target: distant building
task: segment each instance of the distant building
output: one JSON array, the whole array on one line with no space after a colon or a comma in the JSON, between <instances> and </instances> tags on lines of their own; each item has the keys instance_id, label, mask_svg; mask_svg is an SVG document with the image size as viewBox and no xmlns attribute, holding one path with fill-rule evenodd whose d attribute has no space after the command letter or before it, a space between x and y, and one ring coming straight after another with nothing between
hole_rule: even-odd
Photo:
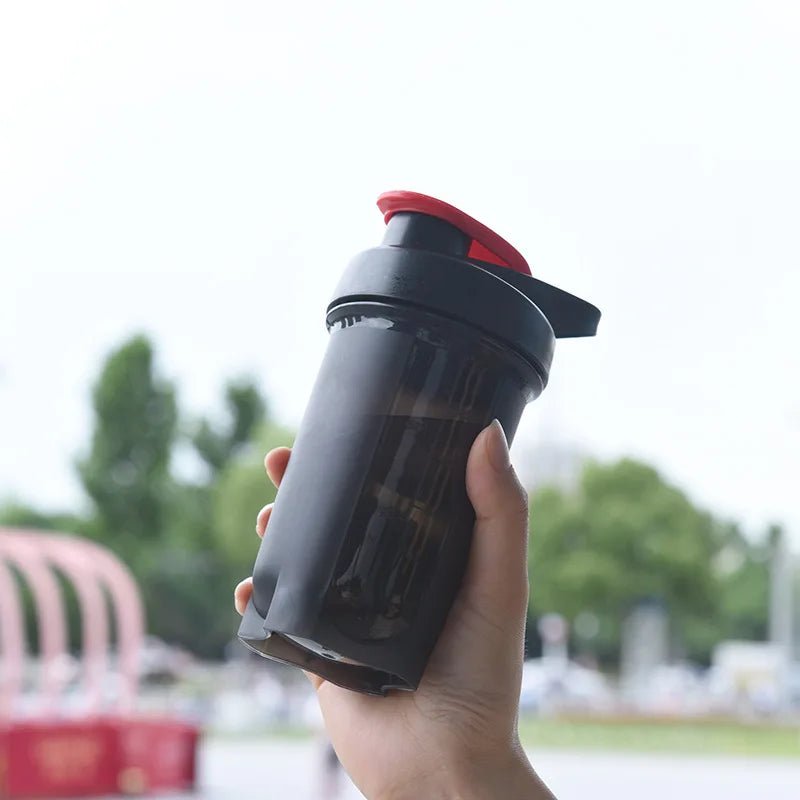
<instances>
[{"instance_id":1,"label":"distant building","mask_svg":"<svg viewBox=\"0 0 800 800\"><path fill-rule=\"evenodd\" d=\"M522 482L528 489L535 489L547 485L554 485L567 490L576 488L584 464L587 459L586 452L570 442L547 439L542 441L526 442L515 454L515 464Z\"/></svg>"},{"instance_id":2,"label":"distant building","mask_svg":"<svg viewBox=\"0 0 800 800\"><path fill-rule=\"evenodd\" d=\"M589 455L583 447L576 443L562 416L562 404L556 387L549 387L547 396L539 399L523 418L520 431L514 449L514 463L522 482L527 488L532 489L547 485L553 485L568 490L576 487L584 464Z\"/></svg>"}]
</instances>

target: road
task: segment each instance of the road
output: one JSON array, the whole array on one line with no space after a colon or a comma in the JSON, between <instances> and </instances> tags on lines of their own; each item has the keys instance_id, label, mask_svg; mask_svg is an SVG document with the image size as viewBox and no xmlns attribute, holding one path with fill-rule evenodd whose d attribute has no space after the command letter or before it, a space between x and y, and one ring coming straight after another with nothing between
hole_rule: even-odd
<instances>
[{"instance_id":1,"label":"road","mask_svg":"<svg viewBox=\"0 0 800 800\"><path fill-rule=\"evenodd\" d=\"M772 800L797 800L800 796L800 762L698 757L680 757L543 751L529 753L539 772L560 800L643 800L716 800L750 800L760 796ZM319 800L318 786L320 755L313 743L275 740L237 741L215 739L205 743L201 758L201 797L209 800ZM339 800L358 800L361 795L348 781Z\"/></svg>"}]
</instances>

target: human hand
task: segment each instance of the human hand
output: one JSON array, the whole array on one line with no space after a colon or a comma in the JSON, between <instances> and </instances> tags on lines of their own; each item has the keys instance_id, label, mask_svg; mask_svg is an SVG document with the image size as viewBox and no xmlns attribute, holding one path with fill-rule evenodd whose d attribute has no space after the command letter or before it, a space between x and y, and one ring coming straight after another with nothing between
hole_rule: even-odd
<instances>
[{"instance_id":1,"label":"human hand","mask_svg":"<svg viewBox=\"0 0 800 800\"><path fill-rule=\"evenodd\" d=\"M307 675L315 688L329 734L342 764L368 800L435 800L439 798L470 800L554 800L530 766L518 740L517 717L523 655L524 628L528 597L527 560L527 498L514 473L502 427L495 421L475 439L468 461L465 484L476 515L472 547L464 581L416 692L395 692L386 697L365 696L334 685L313 674ZM278 487L290 458L289 448L278 448L267 455L264 462L269 476ZM243 613L252 592L252 577L236 586L235 601L238 612ZM264 507L257 517L257 533L265 535L272 506Z\"/></svg>"}]
</instances>

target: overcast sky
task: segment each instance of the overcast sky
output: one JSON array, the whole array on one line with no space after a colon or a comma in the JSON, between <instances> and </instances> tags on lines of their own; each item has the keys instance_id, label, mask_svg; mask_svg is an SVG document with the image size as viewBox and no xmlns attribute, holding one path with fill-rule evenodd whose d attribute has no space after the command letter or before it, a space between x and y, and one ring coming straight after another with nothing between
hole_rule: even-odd
<instances>
[{"instance_id":1,"label":"overcast sky","mask_svg":"<svg viewBox=\"0 0 800 800\"><path fill-rule=\"evenodd\" d=\"M788 522L800 545L800 342L796 311L800 296L800 6L793 2L392 2L357 3L6 2L0 11L0 493L55 508L82 502L71 464L88 440L88 392L104 353L136 330L155 337L162 371L178 381L183 405L195 413L215 407L224 378L244 372L258 376L282 421L298 423L325 344L324 307L347 258L381 240L383 223L373 201L381 191L401 187L438 195L495 228L525 254L536 275L594 301L604 312L599 337L560 344L549 389L526 413L515 450L531 459L544 435L606 458L628 453L651 460L695 498L720 514L742 518L754 530L770 518Z\"/></svg>"}]
</instances>

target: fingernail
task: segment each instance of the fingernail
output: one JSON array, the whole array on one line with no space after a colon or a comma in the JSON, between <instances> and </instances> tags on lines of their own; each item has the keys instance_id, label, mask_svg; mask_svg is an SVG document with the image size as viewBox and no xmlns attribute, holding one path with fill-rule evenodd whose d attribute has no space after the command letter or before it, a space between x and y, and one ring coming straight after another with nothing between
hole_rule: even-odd
<instances>
[{"instance_id":1,"label":"fingernail","mask_svg":"<svg viewBox=\"0 0 800 800\"><path fill-rule=\"evenodd\" d=\"M486 444L488 457L490 462L496 471L500 472L504 472L509 469L511 463L507 439L502 426L498 419L494 419L489 427L489 431Z\"/></svg>"}]
</instances>

